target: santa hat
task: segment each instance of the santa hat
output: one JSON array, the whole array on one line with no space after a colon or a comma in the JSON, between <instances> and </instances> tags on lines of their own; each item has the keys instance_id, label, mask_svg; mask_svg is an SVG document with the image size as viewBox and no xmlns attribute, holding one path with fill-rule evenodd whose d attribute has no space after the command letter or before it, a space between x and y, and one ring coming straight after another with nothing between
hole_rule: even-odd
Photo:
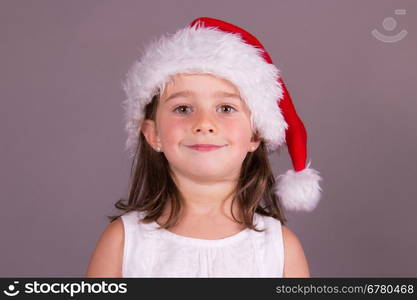
<instances>
[{"instance_id":1,"label":"santa hat","mask_svg":"<svg viewBox=\"0 0 417 300\"><path fill-rule=\"evenodd\" d=\"M268 153L277 150L286 143L295 170L289 170L284 174L278 176L275 191L286 209L310 211L316 207L321 195L319 183L322 179L316 170L309 168L311 161L306 167L307 143L307 132L296 111L279 71L262 45L253 35L235 25L213 18L202 17L196 19L188 26L179 30L175 34L163 36L149 44L140 60L136 61L128 73L123 86L128 98L124 102L126 129L128 133L126 148L132 157L137 146L140 128L145 112L144 107L151 102L153 96L162 91L166 83L177 73L187 73L191 74L208 73L230 81L238 88L241 96L251 111L251 120L252 128L257 128L265 143Z\"/></svg>"}]
</instances>

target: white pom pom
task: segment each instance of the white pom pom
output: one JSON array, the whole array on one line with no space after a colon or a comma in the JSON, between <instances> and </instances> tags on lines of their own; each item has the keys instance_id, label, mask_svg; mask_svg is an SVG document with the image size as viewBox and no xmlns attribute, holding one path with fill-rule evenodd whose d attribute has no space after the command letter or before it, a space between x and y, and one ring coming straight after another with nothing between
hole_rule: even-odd
<instances>
[{"instance_id":1,"label":"white pom pom","mask_svg":"<svg viewBox=\"0 0 417 300\"><path fill-rule=\"evenodd\" d=\"M293 170L289 170L283 175L278 176L277 179L278 183L275 192L280 199L282 204L287 210L304 211L311 211L315 209L320 199L322 190L319 185L319 181L322 180L318 171L309 168L311 161L304 170L296 172Z\"/></svg>"}]
</instances>

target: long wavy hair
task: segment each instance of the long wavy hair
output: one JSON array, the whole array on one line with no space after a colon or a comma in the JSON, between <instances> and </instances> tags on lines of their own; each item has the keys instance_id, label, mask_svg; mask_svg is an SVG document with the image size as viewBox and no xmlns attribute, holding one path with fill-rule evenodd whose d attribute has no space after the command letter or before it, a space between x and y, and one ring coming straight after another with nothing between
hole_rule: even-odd
<instances>
[{"instance_id":1,"label":"long wavy hair","mask_svg":"<svg viewBox=\"0 0 417 300\"><path fill-rule=\"evenodd\" d=\"M147 142L141 131L131 166L129 191L128 198L120 198L115 204L116 208L123 211L121 215L107 216L112 222L125 213L132 211L138 211L145 212L142 222L149 223L157 220L163 213L166 203L170 200L170 214L167 220L158 227L168 229L178 223L182 209L183 198L173 179L168 161L163 152L157 152ZM256 228L253 223L253 217L254 213L272 217L280 221L283 226L287 220L283 213L279 198L274 192L275 180L270 165L263 139L255 151L248 153L243 162L238 181L232 192L233 196L231 208L231 213L234 221L258 232L263 231ZM145 108L145 119L155 121L159 98L160 94L156 94ZM233 205L237 202L243 220L237 220L233 213ZM260 138L259 132L255 131L254 137Z\"/></svg>"}]
</instances>

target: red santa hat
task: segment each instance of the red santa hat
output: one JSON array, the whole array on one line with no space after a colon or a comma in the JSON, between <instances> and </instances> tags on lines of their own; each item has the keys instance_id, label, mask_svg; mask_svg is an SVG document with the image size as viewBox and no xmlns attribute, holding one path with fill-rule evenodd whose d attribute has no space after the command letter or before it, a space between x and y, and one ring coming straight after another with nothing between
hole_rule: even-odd
<instances>
[{"instance_id":1,"label":"red santa hat","mask_svg":"<svg viewBox=\"0 0 417 300\"><path fill-rule=\"evenodd\" d=\"M202 17L194 20L186 27L171 35L165 35L149 44L140 59L133 64L123 84L127 97L123 104L125 111L125 128L128 133L126 148L132 157L137 146L140 128L145 112L144 107L151 102L153 96L163 91L166 83L176 74L181 73L197 74L208 73L230 81L238 88L241 96L251 111L251 127L258 129L269 153L280 149L286 143L291 158L294 170L289 170L284 174L278 176L275 192L287 210L310 211L317 207L321 194L319 183L322 179L316 170L309 168L311 160L306 167L307 145L307 134L303 123L297 113L279 71L262 45L255 37L243 29L219 19Z\"/></svg>"}]
</instances>

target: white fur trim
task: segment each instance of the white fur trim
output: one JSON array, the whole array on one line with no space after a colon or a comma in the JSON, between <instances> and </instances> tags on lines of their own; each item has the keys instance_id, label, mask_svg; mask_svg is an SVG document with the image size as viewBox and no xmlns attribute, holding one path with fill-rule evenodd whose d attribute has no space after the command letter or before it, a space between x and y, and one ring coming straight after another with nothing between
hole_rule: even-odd
<instances>
[{"instance_id":1,"label":"white fur trim","mask_svg":"<svg viewBox=\"0 0 417 300\"><path fill-rule=\"evenodd\" d=\"M140 127L144 117L144 108L159 91L163 92L166 83L177 73L209 73L230 81L239 89L242 97L252 112L251 119L252 128L259 130L266 143L268 151L274 151L281 145L285 143L285 131L288 127L277 102L282 98L283 92L281 85L277 80L280 72L276 66L265 61L262 56L262 50L244 42L240 35L225 32L217 28L211 27L197 27L198 22L192 27L187 27L179 30L173 35L166 35L151 43L146 49L141 59L133 64L126 77L123 87L128 97L123 104L125 112L125 128L128 133L126 147L132 155L137 145Z\"/></svg>"},{"instance_id":2,"label":"white fur trim","mask_svg":"<svg viewBox=\"0 0 417 300\"><path fill-rule=\"evenodd\" d=\"M283 175L277 176L278 183L275 192L280 199L284 207L289 210L302 211L311 211L315 209L320 199L322 190L319 185L319 181L322 179L318 171L308 168L310 164L309 162L308 167L296 173L294 170L289 170Z\"/></svg>"}]
</instances>

